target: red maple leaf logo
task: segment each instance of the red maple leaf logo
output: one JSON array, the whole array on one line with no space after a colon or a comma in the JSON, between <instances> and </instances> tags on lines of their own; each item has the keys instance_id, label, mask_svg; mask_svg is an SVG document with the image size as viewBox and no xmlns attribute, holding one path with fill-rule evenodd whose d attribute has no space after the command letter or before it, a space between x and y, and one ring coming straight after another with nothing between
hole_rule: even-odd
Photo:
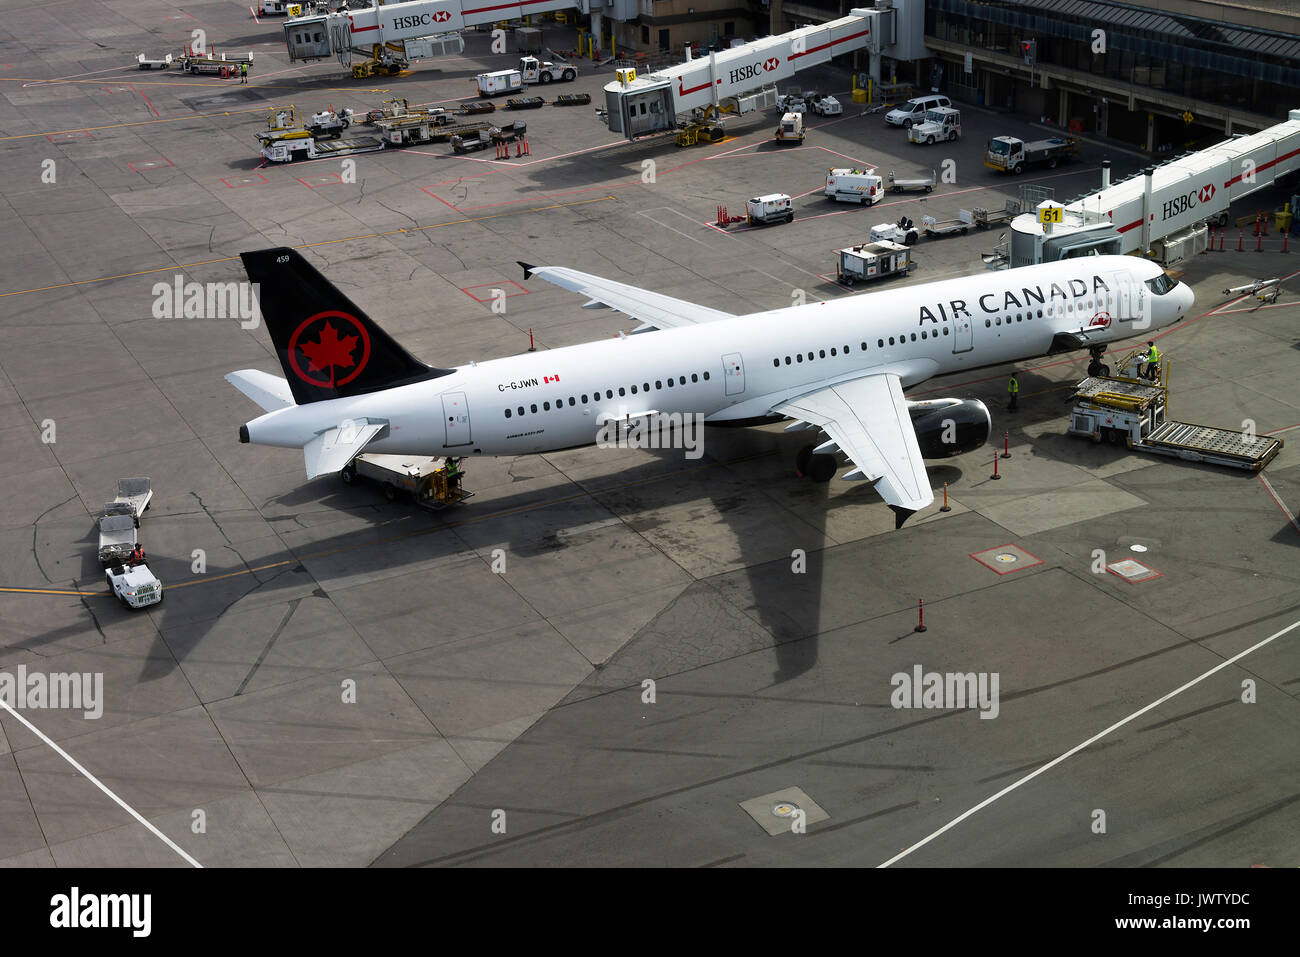
<instances>
[{"instance_id":1,"label":"red maple leaf logo","mask_svg":"<svg viewBox=\"0 0 1300 957\"><path fill-rule=\"evenodd\" d=\"M320 371L329 367L331 371L331 385L334 378L333 368L348 368L354 365L352 354L358 340L356 335L346 335L340 338L333 325L326 321L319 335L319 341L315 343L307 342L300 343L299 347L310 360L309 371Z\"/></svg>"},{"instance_id":2,"label":"red maple leaf logo","mask_svg":"<svg viewBox=\"0 0 1300 957\"><path fill-rule=\"evenodd\" d=\"M340 387L357 378L366 366L370 356L370 342L364 325L349 313L338 311L326 311L314 315L301 322L290 338L287 351L289 365L296 376L307 384L321 388ZM304 357L309 361L305 367L301 361ZM307 341L314 333L316 341ZM328 378L322 375L328 368ZM350 326L353 332L347 333Z\"/></svg>"}]
</instances>

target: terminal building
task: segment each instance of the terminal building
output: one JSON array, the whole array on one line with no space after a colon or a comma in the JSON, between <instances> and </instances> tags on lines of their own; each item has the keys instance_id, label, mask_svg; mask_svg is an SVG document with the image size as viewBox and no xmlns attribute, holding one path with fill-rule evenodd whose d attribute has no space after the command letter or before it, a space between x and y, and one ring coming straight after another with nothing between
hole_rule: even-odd
<instances>
[{"instance_id":1,"label":"terminal building","mask_svg":"<svg viewBox=\"0 0 1300 957\"><path fill-rule=\"evenodd\" d=\"M884 78L911 83L919 91L937 89L958 101L1014 112L1077 132L1127 142L1158 157L1222 139L1226 135L1263 129L1286 117L1300 88L1300 1L1265 5L1224 0L925 0L925 43L929 56L909 63L885 62ZM770 31L777 34L803 23L822 22L847 13L846 0L770 0Z\"/></svg>"}]
</instances>

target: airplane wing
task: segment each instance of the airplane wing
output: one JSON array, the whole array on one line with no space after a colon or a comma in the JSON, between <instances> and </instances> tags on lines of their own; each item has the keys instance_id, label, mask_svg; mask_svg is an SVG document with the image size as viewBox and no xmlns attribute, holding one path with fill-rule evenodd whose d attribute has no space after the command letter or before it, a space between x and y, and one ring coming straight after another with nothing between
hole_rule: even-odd
<instances>
[{"instance_id":1,"label":"airplane wing","mask_svg":"<svg viewBox=\"0 0 1300 957\"><path fill-rule=\"evenodd\" d=\"M275 411L295 404L287 381L283 378L256 370L240 370L226 375L225 379L267 412Z\"/></svg>"},{"instance_id":2,"label":"airplane wing","mask_svg":"<svg viewBox=\"0 0 1300 957\"><path fill-rule=\"evenodd\" d=\"M732 318L734 315L640 288L564 267L534 266L519 261L524 270L526 280L535 275L549 282L588 297L589 301L582 308L607 307L641 321L644 328L667 329Z\"/></svg>"},{"instance_id":3,"label":"airplane wing","mask_svg":"<svg viewBox=\"0 0 1300 957\"><path fill-rule=\"evenodd\" d=\"M932 503L934 498L898 376L890 373L877 373L829 386L779 402L773 410L820 428L832 441L818 448L823 452L837 447L857 466L843 477L847 480L866 479L874 482L877 491L896 513L896 527L900 527L909 515Z\"/></svg>"},{"instance_id":4,"label":"airplane wing","mask_svg":"<svg viewBox=\"0 0 1300 957\"><path fill-rule=\"evenodd\" d=\"M363 419L358 419L322 432L304 446L305 464L308 479L313 479L319 475L339 471L359 453L379 433L387 429L388 422Z\"/></svg>"}]
</instances>

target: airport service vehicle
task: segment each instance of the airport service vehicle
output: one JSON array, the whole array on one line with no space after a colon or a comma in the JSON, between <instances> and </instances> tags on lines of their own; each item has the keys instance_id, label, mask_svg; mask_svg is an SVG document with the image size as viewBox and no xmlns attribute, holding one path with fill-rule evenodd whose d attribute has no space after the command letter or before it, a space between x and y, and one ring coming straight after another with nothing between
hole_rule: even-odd
<instances>
[{"instance_id":1,"label":"airport service vehicle","mask_svg":"<svg viewBox=\"0 0 1300 957\"><path fill-rule=\"evenodd\" d=\"M824 116L839 115L843 113L843 106L836 97L829 95L821 95L814 93L809 95L806 101L808 109L815 114Z\"/></svg>"},{"instance_id":2,"label":"airport service vehicle","mask_svg":"<svg viewBox=\"0 0 1300 957\"><path fill-rule=\"evenodd\" d=\"M910 142L931 145L938 141L955 141L961 136L961 115L959 111L950 107L939 107L925 112L923 121L914 123L908 130L908 138Z\"/></svg>"},{"instance_id":3,"label":"airport service vehicle","mask_svg":"<svg viewBox=\"0 0 1300 957\"><path fill-rule=\"evenodd\" d=\"M788 112L783 115L775 134L775 139L779 142L794 142L803 143L805 138L804 118L802 113Z\"/></svg>"},{"instance_id":4,"label":"airport service vehicle","mask_svg":"<svg viewBox=\"0 0 1300 957\"><path fill-rule=\"evenodd\" d=\"M463 489L462 482L464 473L458 458L443 456L418 456L365 453L357 456L339 471L343 483L352 484L359 475L380 483L386 499L393 502L404 492L418 505L435 510L465 501L475 493Z\"/></svg>"},{"instance_id":5,"label":"airport service vehicle","mask_svg":"<svg viewBox=\"0 0 1300 957\"><path fill-rule=\"evenodd\" d=\"M98 521L99 537L97 556L102 565L125 561L134 549L137 539L138 519L129 507L116 503L109 503Z\"/></svg>"},{"instance_id":6,"label":"airport service vehicle","mask_svg":"<svg viewBox=\"0 0 1300 957\"><path fill-rule=\"evenodd\" d=\"M228 58L223 52L219 57L195 53L186 53L173 60L181 70L194 75L204 74L219 75L225 78L238 77L241 64L251 67L253 62L253 54L250 50L248 56Z\"/></svg>"},{"instance_id":7,"label":"airport service vehicle","mask_svg":"<svg viewBox=\"0 0 1300 957\"><path fill-rule=\"evenodd\" d=\"M525 56L520 59L517 71L525 83L538 83L545 84L558 80L567 82L575 79L577 75L577 69L567 62L561 62L539 61L535 56Z\"/></svg>"},{"instance_id":8,"label":"airport service vehicle","mask_svg":"<svg viewBox=\"0 0 1300 957\"><path fill-rule=\"evenodd\" d=\"M163 596L162 584L144 563L133 564L117 562L106 568L106 581L109 591L123 604L133 609L137 609L160 603Z\"/></svg>"},{"instance_id":9,"label":"airport service vehicle","mask_svg":"<svg viewBox=\"0 0 1300 957\"><path fill-rule=\"evenodd\" d=\"M130 514L134 515L137 519L149 508L153 494L150 477L132 477L118 479L118 490L113 504L128 507Z\"/></svg>"},{"instance_id":10,"label":"airport service vehicle","mask_svg":"<svg viewBox=\"0 0 1300 957\"><path fill-rule=\"evenodd\" d=\"M908 246L914 245L920 239L920 233L915 227L911 220L905 216L900 218L897 224L889 223L878 224L872 227L869 232L869 240L872 242L889 241Z\"/></svg>"},{"instance_id":11,"label":"airport service vehicle","mask_svg":"<svg viewBox=\"0 0 1300 957\"><path fill-rule=\"evenodd\" d=\"M1029 166L1040 165L1056 168L1058 164L1078 156L1081 142L1076 138L1055 137L1027 143L1018 138L1010 136L998 136L990 139L987 144L984 165L992 169L1019 175Z\"/></svg>"},{"instance_id":12,"label":"airport service vehicle","mask_svg":"<svg viewBox=\"0 0 1300 957\"><path fill-rule=\"evenodd\" d=\"M347 155L377 151L384 148L384 141L371 137L361 137L346 139L316 140L305 130L271 131L255 134L262 145L261 154L265 162L290 162L301 159L315 159L325 157L341 157Z\"/></svg>"},{"instance_id":13,"label":"airport service vehicle","mask_svg":"<svg viewBox=\"0 0 1300 957\"><path fill-rule=\"evenodd\" d=\"M982 229L1007 222L1015 218L1021 211L1020 202L1016 200L1006 200L1003 210L992 211L983 207L974 207L971 212L974 223L977 227Z\"/></svg>"},{"instance_id":14,"label":"airport service vehicle","mask_svg":"<svg viewBox=\"0 0 1300 957\"><path fill-rule=\"evenodd\" d=\"M789 113L796 113L803 114L808 108L808 104L803 95L804 94L792 92L778 96L776 104L778 109L782 114Z\"/></svg>"},{"instance_id":15,"label":"airport service vehicle","mask_svg":"<svg viewBox=\"0 0 1300 957\"><path fill-rule=\"evenodd\" d=\"M922 121L928 111L934 109L951 106L951 101L947 96L938 94L931 94L910 99L900 106L887 112L885 116L885 122L889 125L902 127L910 131L911 127L915 124Z\"/></svg>"},{"instance_id":16,"label":"airport service vehicle","mask_svg":"<svg viewBox=\"0 0 1300 957\"><path fill-rule=\"evenodd\" d=\"M1103 365L1101 375L1091 375L1076 385L1068 433L1145 452L1259 472L1281 451L1283 440L1269 436L1249 434L1239 429L1223 429L1167 419L1167 374L1154 383L1139 379L1136 366L1142 361L1140 350L1127 358L1114 378Z\"/></svg>"},{"instance_id":17,"label":"airport service vehicle","mask_svg":"<svg viewBox=\"0 0 1300 957\"><path fill-rule=\"evenodd\" d=\"M884 193L881 176L876 175L874 168L833 168L828 170L825 188L825 195L835 201L852 201L864 205L873 204L883 197Z\"/></svg>"},{"instance_id":18,"label":"airport service vehicle","mask_svg":"<svg viewBox=\"0 0 1300 957\"><path fill-rule=\"evenodd\" d=\"M450 141L454 151L458 153L470 152L485 149L494 142L514 140L526 133L526 123L522 121L514 121L500 125L500 127L490 126L480 129L469 135L452 135Z\"/></svg>"},{"instance_id":19,"label":"airport service vehicle","mask_svg":"<svg viewBox=\"0 0 1300 957\"><path fill-rule=\"evenodd\" d=\"M523 79L519 70L502 70L477 75L476 80L480 96L492 96L497 94L522 90L523 86Z\"/></svg>"},{"instance_id":20,"label":"airport service vehicle","mask_svg":"<svg viewBox=\"0 0 1300 957\"><path fill-rule=\"evenodd\" d=\"M353 113L352 109L346 109L339 113L329 110L313 114L310 121L305 125L305 129L314 136L323 136L327 135L337 139L351 124Z\"/></svg>"},{"instance_id":21,"label":"airport service vehicle","mask_svg":"<svg viewBox=\"0 0 1300 957\"><path fill-rule=\"evenodd\" d=\"M907 400L902 391L936 376L1064 352L1099 348L1180 322L1194 305L1193 292L1152 263L1128 255L1084 257L739 315L568 268L523 264L525 279L540 278L574 292L589 306L620 310L638 323L629 334L452 368L431 367L412 356L293 249L282 247L241 253L249 281L258 284L260 310L284 376L246 368L225 377L265 412L239 427L240 442L302 449L308 477L338 471L361 452L403 455L512 456L594 444L609 424L662 415L697 413L712 425L787 417L789 430L827 437L801 451L813 479L830 480L844 455L851 465L843 480L867 480L896 513L896 526L934 499L924 460L978 449L993 431L988 409L976 399ZM1088 317L1103 311L1116 319L1104 327L1089 324Z\"/></svg>"},{"instance_id":22,"label":"airport service vehicle","mask_svg":"<svg viewBox=\"0 0 1300 957\"><path fill-rule=\"evenodd\" d=\"M746 221L751 225L765 225L782 222L789 223L794 219L791 197L786 194L770 194L749 199L746 205Z\"/></svg>"},{"instance_id":23,"label":"airport service vehicle","mask_svg":"<svg viewBox=\"0 0 1300 957\"><path fill-rule=\"evenodd\" d=\"M852 246L840 250L838 256L838 280L850 287L859 281L866 281L892 275L905 274L914 266L910 259L910 250L905 246L889 241L881 241Z\"/></svg>"},{"instance_id":24,"label":"airport service vehicle","mask_svg":"<svg viewBox=\"0 0 1300 957\"><path fill-rule=\"evenodd\" d=\"M897 178L895 174L891 169L888 179L890 191L897 192L922 191L928 193L932 191L937 182L937 176L933 169L930 177L910 178Z\"/></svg>"},{"instance_id":25,"label":"airport service vehicle","mask_svg":"<svg viewBox=\"0 0 1300 957\"><path fill-rule=\"evenodd\" d=\"M141 53L136 56L139 70L166 69L170 67L173 58L170 53L161 59L154 59L146 58L145 54Z\"/></svg>"},{"instance_id":26,"label":"airport service vehicle","mask_svg":"<svg viewBox=\"0 0 1300 957\"><path fill-rule=\"evenodd\" d=\"M973 224L973 216L972 211L961 209L957 219L941 221L930 215L923 215L922 220L922 232L928 236L941 237L956 234L965 235Z\"/></svg>"},{"instance_id":27,"label":"airport service vehicle","mask_svg":"<svg viewBox=\"0 0 1300 957\"><path fill-rule=\"evenodd\" d=\"M528 97L513 97L506 100L506 108L511 110L534 109L539 109L545 105L545 101L543 97L539 96L530 96Z\"/></svg>"}]
</instances>

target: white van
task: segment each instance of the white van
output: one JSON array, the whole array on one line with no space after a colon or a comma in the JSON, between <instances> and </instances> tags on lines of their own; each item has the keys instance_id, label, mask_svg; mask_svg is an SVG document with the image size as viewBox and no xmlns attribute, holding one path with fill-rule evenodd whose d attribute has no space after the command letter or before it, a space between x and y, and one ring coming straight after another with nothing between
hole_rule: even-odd
<instances>
[{"instance_id":1,"label":"white van","mask_svg":"<svg viewBox=\"0 0 1300 957\"><path fill-rule=\"evenodd\" d=\"M931 94L913 98L901 106L887 113L885 117L887 125L900 126L906 129L910 129L913 123L921 121L927 111L937 108L951 106L951 100L945 95Z\"/></svg>"},{"instance_id":2,"label":"white van","mask_svg":"<svg viewBox=\"0 0 1300 957\"><path fill-rule=\"evenodd\" d=\"M876 174L874 168L833 168L828 171L826 180L825 195L833 200L857 202L863 205L875 204L884 194L882 178Z\"/></svg>"}]
</instances>

